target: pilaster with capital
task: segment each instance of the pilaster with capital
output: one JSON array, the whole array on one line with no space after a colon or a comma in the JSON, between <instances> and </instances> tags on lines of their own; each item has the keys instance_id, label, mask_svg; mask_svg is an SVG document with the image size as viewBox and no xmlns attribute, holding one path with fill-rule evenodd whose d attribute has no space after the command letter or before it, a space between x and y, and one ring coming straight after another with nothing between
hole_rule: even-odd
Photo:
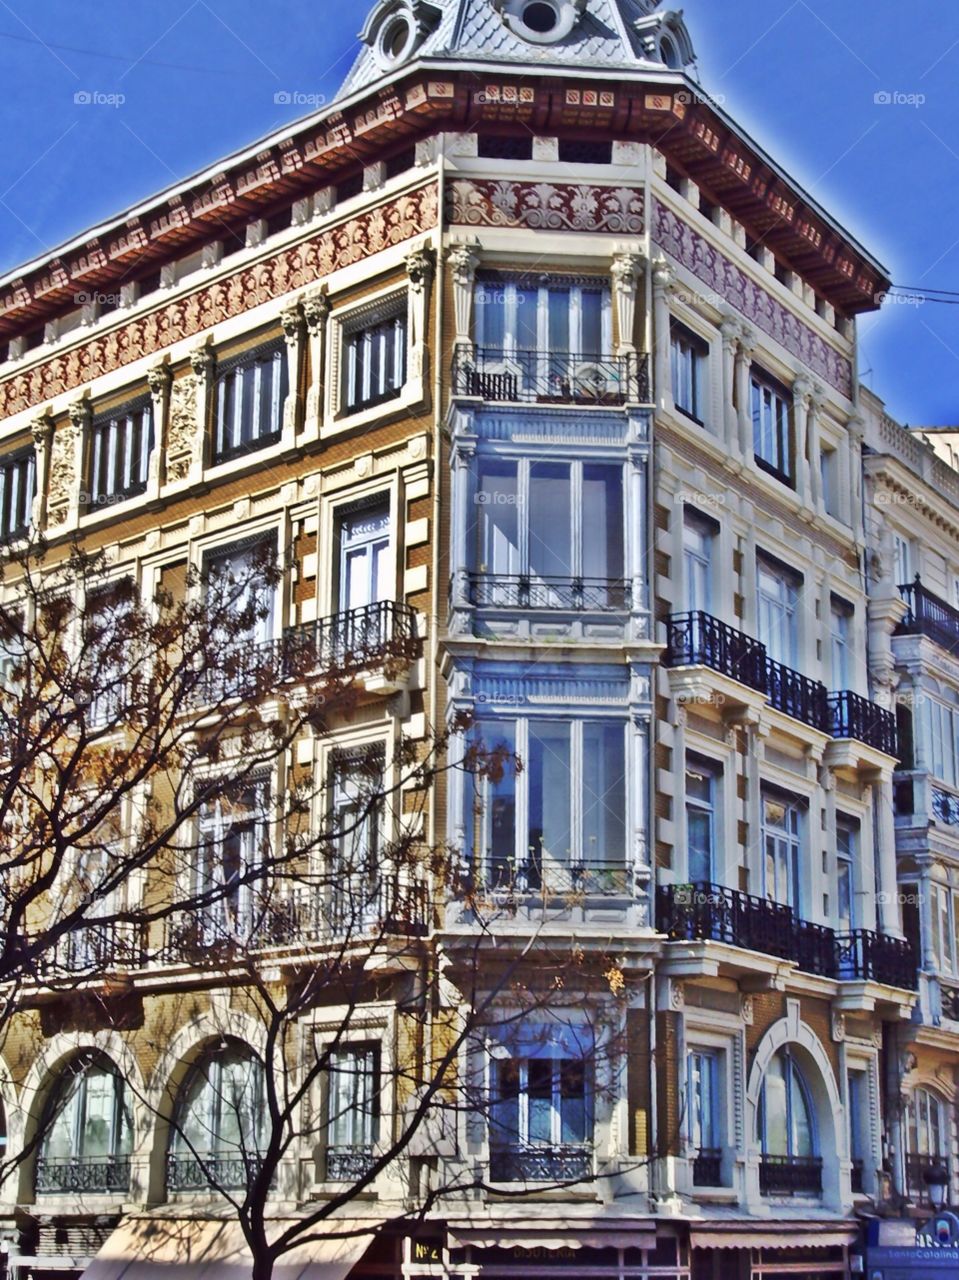
<instances>
[{"instance_id":1,"label":"pilaster with capital","mask_svg":"<svg viewBox=\"0 0 959 1280\"><path fill-rule=\"evenodd\" d=\"M447 263L450 273L453 289L455 336L455 341L458 346L464 345L472 349L472 318L474 290L476 271L480 261L480 255L476 247L470 244L457 244L450 248L447 255Z\"/></svg>"},{"instance_id":2,"label":"pilaster with capital","mask_svg":"<svg viewBox=\"0 0 959 1280\"><path fill-rule=\"evenodd\" d=\"M826 496L823 492L821 464L821 438L820 423L825 394L823 386L817 382L812 382L810 387L808 416L807 421L808 453L810 464L810 488L811 502L815 510L822 514L825 510L825 500Z\"/></svg>"},{"instance_id":3,"label":"pilaster with capital","mask_svg":"<svg viewBox=\"0 0 959 1280\"><path fill-rule=\"evenodd\" d=\"M209 347L200 347L191 352L189 358L195 380L196 391L194 432L188 476L191 482L201 481L206 458L208 433L212 415L212 398L215 367L215 356Z\"/></svg>"},{"instance_id":4,"label":"pilaster with capital","mask_svg":"<svg viewBox=\"0 0 959 1280\"><path fill-rule=\"evenodd\" d=\"M303 416L303 430L305 435L312 439L318 438L321 428L326 355L331 305L328 294L318 291L307 295L302 299L301 306L307 334L309 362L309 376Z\"/></svg>"},{"instance_id":5,"label":"pilaster with capital","mask_svg":"<svg viewBox=\"0 0 959 1280\"><path fill-rule=\"evenodd\" d=\"M55 434L51 467L51 490L48 494L48 523L73 528L77 526L80 512L86 505L84 465L87 454L93 407L88 399L81 399L70 404L67 410L71 427L63 428Z\"/></svg>"},{"instance_id":6,"label":"pilaster with capital","mask_svg":"<svg viewBox=\"0 0 959 1280\"><path fill-rule=\"evenodd\" d=\"M301 305L298 301L280 312L280 322L283 330L288 380L288 392L282 408L282 446L289 448L295 444L302 417L300 388L303 351L304 320Z\"/></svg>"},{"instance_id":7,"label":"pilaster with capital","mask_svg":"<svg viewBox=\"0 0 959 1280\"><path fill-rule=\"evenodd\" d=\"M637 298L645 260L642 254L620 250L613 255L610 271L612 296L614 305L617 337L616 353L622 357L635 353L635 325Z\"/></svg>"},{"instance_id":8,"label":"pilaster with capital","mask_svg":"<svg viewBox=\"0 0 959 1280\"><path fill-rule=\"evenodd\" d=\"M862 448L865 432L865 422L861 415L855 413L850 417L845 435L848 445L848 491L851 496L850 522L857 544L862 545L864 538L864 527L862 503Z\"/></svg>"},{"instance_id":9,"label":"pilaster with capital","mask_svg":"<svg viewBox=\"0 0 959 1280\"><path fill-rule=\"evenodd\" d=\"M812 388L811 381L800 374L793 381L793 406L796 492L803 506L808 508L812 505L810 469L808 446Z\"/></svg>"},{"instance_id":10,"label":"pilaster with capital","mask_svg":"<svg viewBox=\"0 0 959 1280\"><path fill-rule=\"evenodd\" d=\"M670 410L673 406L673 391L670 374L671 336L671 324L669 304L669 297L674 281L673 269L666 259L658 258L652 265L653 318L654 330L654 391L655 403L660 410Z\"/></svg>"},{"instance_id":11,"label":"pilaster with capital","mask_svg":"<svg viewBox=\"0 0 959 1280\"><path fill-rule=\"evenodd\" d=\"M723 408L724 440L729 454L737 458L741 456L738 419L736 407L736 368L738 341L741 327L739 321L732 316L726 316L720 326L722 344Z\"/></svg>"},{"instance_id":12,"label":"pilaster with capital","mask_svg":"<svg viewBox=\"0 0 959 1280\"><path fill-rule=\"evenodd\" d=\"M50 475L50 467L54 429L53 419L47 410L31 421L30 429L34 447L35 461L36 487L32 512L32 523L35 530L43 531L47 524L47 503Z\"/></svg>"},{"instance_id":13,"label":"pilaster with capital","mask_svg":"<svg viewBox=\"0 0 959 1280\"><path fill-rule=\"evenodd\" d=\"M147 483L147 499L156 499L166 478L166 455L172 382L172 370L168 364L161 364L148 370L147 378L152 404L153 430L154 435L153 446L148 460Z\"/></svg>"},{"instance_id":14,"label":"pilaster with capital","mask_svg":"<svg viewBox=\"0 0 959 1280\"><path fill-rule=\"evenodd\" d=\"M408 254L405 263L408 280L408 378L422 385L429 374L428 322L428 310L430 293L434 270L433 256L427 248L419 248Z\"/></svg>"},{"instance_id":15,"label":"pilaster with capital","mask_svg":"<svg viewBox=\"0 0 959 1280\"><path fill-rule=\"evenodd\" d=\"M756 347L756 338L753 330L745 326L740 330L736 366L736 376L739 448L742 458L747 461L754 457L753 427L751 405L751 372L753 355Z\"/></svg>"}]
</instances>

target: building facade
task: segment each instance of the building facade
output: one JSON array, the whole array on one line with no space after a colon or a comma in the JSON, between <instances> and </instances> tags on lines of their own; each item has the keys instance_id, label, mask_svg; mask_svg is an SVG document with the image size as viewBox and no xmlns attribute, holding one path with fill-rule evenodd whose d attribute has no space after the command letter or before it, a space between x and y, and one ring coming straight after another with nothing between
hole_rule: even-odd
<instances>
[{"instance_id":1,"label":"building facade","mask_svg":"<svg viewBox=\"0 0 959 1280\"><path fill-rule=\"evenodd\" d=\"M683 18L642 0L377 0L361 33L361 51L335 103L0 280L0 520L8 543L40 530L54 548L79 537L144 592L187 590L187 566L244 563L259 545L278 549L283 574L252 643L266 645L294 629L363 636L355 712L296 746L296 766L331 779L331 804L350 809L356 753L377 753L385 777L400 777L400 745L450 723L458 759L496 743L523 763L481 783L457 769L416 814L424 848L446 841L462 858L464 891L414 876L403 906L455 980L491 910L498 965L535 966L539 946L616 959L616 976L545 1037L546 1021L463 1050L493 1109L460 1116L429 1176L469 1174L470 1193L437 1198L426 1241L389 1235L329 1275L575 1276L702 1280L845 1276L863 1217L923 1215L924 1173L944 1160L955 1179L959 870L959 671L956 675L959 481L949 459L895 423L857 382L856 315L879 306L885 270L699 89ZM25 1003L0 1079L8 1152L30 1151L3 1187L0 1208L15 1275L82 1273L104 1246L134 1258L143 1221L213 1222L217 1205L158 1113L167 1105L204 1106L204 1082L242 1072L264 1037L235 994L213 988L174 946L163 963L123 966L139 1015L128 1025L65 1004ZM315 1147L292 1154L277 1190L277 1214L338 1191L376 1135L333 1113ZM354 1053L402 1042L401 967L371 995ZM409 1208L413 1155L384 1170L354 1216L375 1226ZM111 1113L106 1152L82 1145L94 1104ZM300 917L283 944L312 955ZM402 664L383 660L394 641L408 642Z\"/></svg>"}]
</instances>

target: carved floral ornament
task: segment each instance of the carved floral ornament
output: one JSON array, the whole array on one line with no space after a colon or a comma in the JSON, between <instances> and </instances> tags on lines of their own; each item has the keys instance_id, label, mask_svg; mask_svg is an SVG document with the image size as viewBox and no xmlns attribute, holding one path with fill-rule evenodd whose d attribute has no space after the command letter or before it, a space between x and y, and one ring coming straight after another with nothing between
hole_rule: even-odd
<instances>
[{"instance_id":1,"label":"carved floral ornament","mask_svg":"<svg viewBox=\"0 0 959 1280\"><path fill-rule=\"evenodd\" d=\"M464 180L453 181L449 186L447 215L452 223L543 230L593 232L641 235L644 229L644 198L642 189L630 187L610 188L579 184L530 183L492 180Z\"/></svg>"}]
</instances>

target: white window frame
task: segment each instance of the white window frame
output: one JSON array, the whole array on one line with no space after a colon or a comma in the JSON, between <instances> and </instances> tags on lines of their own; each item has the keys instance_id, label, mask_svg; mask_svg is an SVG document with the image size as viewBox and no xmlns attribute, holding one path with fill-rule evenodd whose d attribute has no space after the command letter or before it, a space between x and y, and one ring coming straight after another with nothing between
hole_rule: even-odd
<instances>
[{"instance_id":1,"label":"white window frame","mask_svg":"<svg viewBox=\"0 0 959 1280\"><path fill-rule=\"evenodd\" d=\"M796 487L796 461L792 422L792 404L789 391L761 367L753 365L750 371L750 415L753 427L753 451L756 462L764 470L771 471L775 477L790 487ZM757 395L759 399L759 422L756 421Z\"/></svg>"},{"instance_id":2,"label":"white window frame","mask_svg":"<svg viewBox=\"0 0 959 1280\"><path fill-rule=\"evenodd\" d=\"M148 483L150 458L155 442L154 406L152 397L148 394L129 399L112 410L94 415L89 430L89 487L86 504L88 509L95 509L102 504L110 505L145 493Z\"/></svg>"},{"instance_id":3,"label":"white window frame","mask_svg":"<svg viewBox=\"0 0 959 1280\"><path fill-rule=\"evenodd\" d=\"M705 425L707 396L706 391L709 363L709 348L708 343L678 319L672 318L670 329L670 367L673 403L678 411L698 425Z\"/></svg>"}]
</instances>

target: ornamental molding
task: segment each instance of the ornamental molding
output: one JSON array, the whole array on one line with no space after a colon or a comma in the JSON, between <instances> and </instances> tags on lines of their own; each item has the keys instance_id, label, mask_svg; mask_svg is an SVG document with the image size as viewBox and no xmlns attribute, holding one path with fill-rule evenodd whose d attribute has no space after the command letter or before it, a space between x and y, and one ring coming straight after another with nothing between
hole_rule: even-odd
<instances>
[{"instance_id":1,"label":"ornamental molding","mask_svg":"<svg viewBox=\"0 0 959 1280\"><path fill-rule=\"evenodd\" d=\"M807 369L812 371L847 399L851 399L853 382L852 364L710 243L668 207L654 200L652 235L657 246L672 256L759 330L779 343Z\"/></svg>"},{"instance_id":2,"label":"ornamental molding","mask_svg":"<svg viewBox=\"0 0 959 1280\"><path fill-rule=\"evenodd\" d=\"M96 377L125 366L270 301L317 282L334 272L436 227L438 216L438 189L433 183L380 205L224 279L197 290L105 334L0 382L0 417L8 417L92 381Z\"/></svg>"},{"instance_id":3,"label":"ornamental molding","mask_svg":"<svg viewBox=\"0 0 959 1280\"><path fill-rule=\"evenodd\" d=\"M612 188L581 184L563 184L461 179L451 183L447 195L447 217L452 224L543 230L641 235L645 228L643 190L631 187Z\"/></svg>"},{"instance_id":4,"label":"ornamental molding","mask_svg":"<svg viewBox=\"0 0 959 1280\"><path fill-rule=\"evenodd\" d=\"M522 709L545 704L584 704L616 706L626 710L630 694L630 684L627 672L609 670L592 672L539 672L535 674L495 674L474 672L470 683L472 696L479 710L517 715Z\"/></svg>"}]
</instances>

